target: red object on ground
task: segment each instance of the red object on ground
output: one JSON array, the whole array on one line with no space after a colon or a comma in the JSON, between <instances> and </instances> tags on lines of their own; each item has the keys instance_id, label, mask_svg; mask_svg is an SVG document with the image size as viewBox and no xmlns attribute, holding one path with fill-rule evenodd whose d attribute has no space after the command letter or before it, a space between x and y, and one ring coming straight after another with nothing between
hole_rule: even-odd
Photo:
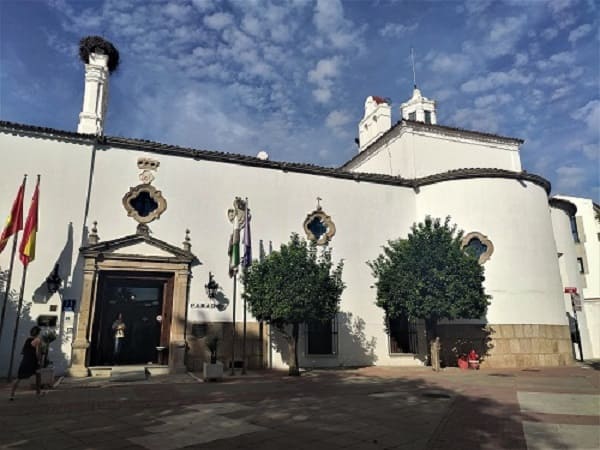
<instances>
[{"instance_id":1,"label":"red object on ground","mask_svg":"<svg viewBox=\"0 0 600 450\"><path fill-rule=\"evenodd\" d=\"M476 350L472 350L469 352L468 359L468 365L471 369L475 369L478 370L480 365L479 356L475 351Z\"/></svg>"},{"instance_id":2,"label":"red object on ground","mask_svg":"<svg viewBox=\"0 0 600 450\"><path fill-rule=\"evenodd\" d=\"M464 370L468 368L469 366L468 361L466 356L463 355L458 358L458 366L459 368Z\"/></svg>"}]
</instances>

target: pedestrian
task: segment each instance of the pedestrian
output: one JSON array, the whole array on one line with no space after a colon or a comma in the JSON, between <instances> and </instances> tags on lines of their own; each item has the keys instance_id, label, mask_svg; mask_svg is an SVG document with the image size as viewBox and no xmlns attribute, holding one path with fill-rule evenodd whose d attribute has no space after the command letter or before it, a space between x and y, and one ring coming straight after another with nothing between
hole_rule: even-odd
<instances>
[{"instance_id":1,"label":"pedestrian","mask_svg":"<svg viewBox=\"0 0 600 450\"><path fill-rule=\"evenodd\" d=\"M35 326L30 330L30 335L26 340L23 346L22 353L22 359L18 369L18 374L17 378L13 384L9 400L14 400L15 396L15 392L21 380L28 379L35 374L36 378L36 392L38 396L42 395L41 386L41 372L40 374L42 352L41 351L41 340L39 336L41 331L41 327Z\"/></svg>"},{"instance_id":2,"label":"pedestrian","mask_svg":"<svg viewBox=\"0 0 600 450\"><path fill-rule=\"evenodd\" d=\"M126 326L124 322L122 313L119 313L117 319L113 322L112 329L114 333L113 363L116 364L120 363L120 358L125 337Z\"/></svg>"}]
</instances>

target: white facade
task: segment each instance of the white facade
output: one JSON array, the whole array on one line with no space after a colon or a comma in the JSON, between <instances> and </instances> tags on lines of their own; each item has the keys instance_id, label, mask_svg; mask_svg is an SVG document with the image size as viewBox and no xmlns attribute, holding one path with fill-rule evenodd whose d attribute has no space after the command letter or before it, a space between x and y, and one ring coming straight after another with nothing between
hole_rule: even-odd
<instances>
[{"instance_id":1,"label":"white facade","mask_svg":"<svg viewBox=\"0 0 600 450\"><path fill-rule=\"evenodd\" d=\"M584 352L585 358L600 358L600 222L597 217L600 212L600 206L596 204L590 199L565 196L556 196L575 205L577 209L574 224L578 241L574 243L575 251L571 258L571 263L574 264L580 278L580 288L578 292L583 294L587 328L589 330L592 349L589 356Z\"/></svg>"},{"instance_id":2,"label":"white facade","mask_svg":"<svg viewBox=\"0 0 600 450\"><path fill-rule=\"evenodd\" d=\"M82 336L75 321L82 320L93 322L94 310L78 310L91 287L93 266L84 266L84 250L90 248L91 225L96 220L100 243L135 235L137 223L127 215L122 199L129 189L138 185L138 159L144 157L161 163L152 185L161 192L168 204L160 219L149 224L152 237L180 249L189 228L192 252L198 260L191 268L187 294L172 299L187 303L172 309L186 312L169 319L185 325L182 339L193 340L190 331L195 324L228 324L233 320L231 304L221 310L195 307L209 302L204 286L212 272L229 303L233 297L233 287L228 275L227 244L231 230L226 214L236 196L247 197L252 211L253 253L257 256L259 239L277 249L294 231L303 235L303 219L315 209L317 196L338 230L331 242L334 260L345 260L343 278L346 285L337 319L337 336L334 351L328 355L307 355L304 333L300 345L300 366L336 366L421 364L415 355L392 354L383 311L375 305L374 281L366 261L376 259L386 241L406 236L412 224L429 215L442 218L448 215L464 232L479 232L493 242L494 252L486 263L485 290L493 297L486 318L463 323L493 326L497 344L491 359L498 366L551 365L566 364L564 330L568 330L559 264L548 203L549 183L539 177L521 172L518 140L417 122L402 122L390 129L389 104L368 99L364 119L381 127L374 136L366 136L364 151L339 170L276 162L261 158L196 151L129 139L105 137L99 140L93 136L0 122L0 157L6 162L0 184L0 212L9 210L23 173L42 175L37 259L29 265L24 297L28 316L21 328L19 346L38 315L60 314L62 298L76 300L76 313L61 313L59 341L54 346L56 364L65 369L70 363L72 342L79 339L73 349L83 355L93 344L91 335ZM109 251L118 259L135 253L130 270L135 270L135 259L167 257L170 251L140 241L134 246ZM58 261L65 286L48 300L43 296L45 279ZM285 354L274 332L264 338L272 350L265 357L273 367L285 367ZM544 358L531 359L538 351L531 346L533 341L549 345ZM4 362L7 349L7 326L0 346ZM0 253L0 267L7 268L10 253ZM529 333L529 344L520 346L521 333ZM17 262L13 280L20 280L21 266ZM88 103L88 80L86 75L85 113ZM30 197L33 184L29 182L26 197ZM382 119L372 120L376 112Z\"/></svg>"}]
</instances>

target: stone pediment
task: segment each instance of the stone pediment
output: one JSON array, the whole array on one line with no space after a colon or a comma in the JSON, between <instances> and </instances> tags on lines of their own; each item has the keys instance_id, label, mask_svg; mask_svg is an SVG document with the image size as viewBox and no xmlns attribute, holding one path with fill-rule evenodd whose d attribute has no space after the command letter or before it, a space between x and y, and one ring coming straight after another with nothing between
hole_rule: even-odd
<instances>
[{"instance_id":1,"label":"stone pediment","mask_svg":"<svg viewBox=\"0 0 600 450\"><path fill-rule=\"evenodd\" d=\"M105 258L130 259L178 260L177 261L190 263L199 261L191 252L145 234L135 234L112 240L100 242L96 244L81 247L80 250L83 255L89 257L97 257L101 255Z\"/></svg>"}]
</instances>

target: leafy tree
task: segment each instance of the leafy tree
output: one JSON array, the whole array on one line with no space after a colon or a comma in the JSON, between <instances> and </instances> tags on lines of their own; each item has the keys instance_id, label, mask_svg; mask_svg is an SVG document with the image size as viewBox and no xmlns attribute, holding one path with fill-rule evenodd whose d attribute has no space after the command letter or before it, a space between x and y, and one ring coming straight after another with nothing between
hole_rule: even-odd
<instances>
[{"instance_id":1,"label":"leafy tree","mask_svg":"<svg viewBox=\"0 0 600 450\"><path fill-rule=\"evenodd\" d=\"M480 318L486 313L489 296L485 294L482 286L484 269L478 262L478 256L462 249L460 244L464 233L457 230L456 225L450 226L450 216L443 221L427 216L423 222L412 226L407 238L390 241L383 248L383 252L373 261L368 262L376 279L377 295L376 304L384 310L388 318L393 319L402 316L425 320L427 341L435 340L437 323L441 319Z\"/></svg>"},{"instance_id":2,"label":"leafy tree","mask_svg":"<svg viewBox=\"0 0 600 450\"><path fill-rule=\"evenodd\" d=\"M282 245L279 251L274 251L259 262L254 262L245 275L245 298L253 315L259 320L263 320L280 330L289 345L289 375L299 375L297 348L300 324L311 321L319 320L323 321L333 319L338 310L341 294L345 286L342 280L343 260L333 267L330 249L324 249L319 253L314 243L309 244L296 234L292 234L289 242Z\"/></svg>"}]
</instances>

